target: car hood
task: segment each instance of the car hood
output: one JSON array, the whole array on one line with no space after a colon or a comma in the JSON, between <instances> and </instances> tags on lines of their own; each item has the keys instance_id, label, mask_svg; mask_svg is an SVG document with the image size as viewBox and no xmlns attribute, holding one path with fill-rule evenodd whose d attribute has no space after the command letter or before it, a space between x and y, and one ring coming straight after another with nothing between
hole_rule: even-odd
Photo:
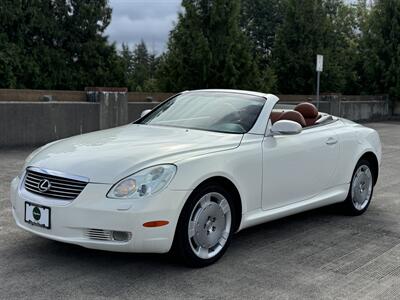
<instances>
[{"instance_id":1,"label":"car hood","mask_svg":"<svg viewBox=\"0 0 400 300\"><path fill-rule=\"evenodd\" d=\"M102 183L114 183L124 177L128 176L141 169L150 166L163 163L173 163L180 160L207 153L235 148L239 145L243 135L239 134L229 134L180 128L131 124L124 126L85 134L54 142L43 147L28 157L25 167L32 166L66 173L72 175L86 176L91 182Z\"/></svg>"}]
</instances>

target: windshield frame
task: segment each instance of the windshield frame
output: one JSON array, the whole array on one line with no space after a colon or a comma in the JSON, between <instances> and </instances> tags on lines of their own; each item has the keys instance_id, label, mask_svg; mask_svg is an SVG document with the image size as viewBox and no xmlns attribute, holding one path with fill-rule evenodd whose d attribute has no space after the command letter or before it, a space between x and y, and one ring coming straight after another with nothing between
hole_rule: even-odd
<instances>
[{"instance_id":1,"label":"windshield frame","mask_svg":"<svg viewBox=\"0 0 400 300\"><path fill-rule=\"evenodd\" d=\"M131 123L134 124L150 126L155 126L177 128L205 131L212 132L230 134L238 134L242 135L251 132L260 117L261 114L264 109L267 102L267 98L259 95L255 95L255 94L236 91L216 90L199 90L195 91L187 91L176 94L168 98L164 101L152 108L150 112L142 117ZM244 95L256 97L260 99L260 102L264 102L258 114L250 128L244 132L234 132L230 131L216 130L200 128L184 126L175 125L155 124L151 124L143 123L144 120L149 117L165 105L166 105L171 101L180 96L186 94L194 94L197 93L204 93L217 94L215 93L231 94Z\"/></svg>"}]
</instances>

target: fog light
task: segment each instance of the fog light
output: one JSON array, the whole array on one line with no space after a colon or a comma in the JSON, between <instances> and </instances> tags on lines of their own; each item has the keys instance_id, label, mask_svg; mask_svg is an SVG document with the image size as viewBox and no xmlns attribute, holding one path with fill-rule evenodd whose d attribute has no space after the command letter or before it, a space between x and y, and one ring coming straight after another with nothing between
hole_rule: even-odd
<instances>
[{"instance_id":1,"label":"fog light","mask_svg":"<svg viewBox=\"0 0 400 300\"><path fill-rule=\"evenodd\" d=\"M113 240L118 241L124 242L130 240L131 238L131 233L127 232L119 231L114 231L112 232Z\"/></svg>"}]
</instances>

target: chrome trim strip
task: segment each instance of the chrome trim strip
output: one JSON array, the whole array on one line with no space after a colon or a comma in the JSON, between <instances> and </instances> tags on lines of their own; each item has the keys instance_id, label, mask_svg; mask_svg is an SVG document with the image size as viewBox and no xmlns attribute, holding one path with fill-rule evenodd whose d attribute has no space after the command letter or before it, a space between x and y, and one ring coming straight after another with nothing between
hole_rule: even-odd
<instances>
[{"instance_id":1,"label":"chrome trim strip","mask_svg":"<svg viewBox=\"0 0 400 300\"><path fill-rule=\"evenodd\" d=\"M81 190L81 189L87 185L87 183L85 182L80 182L80 183L70 180L71 179L59 180L58 178L49 176L50 175L38 175L34 174L30 171L29 175L25 178L28 179L32 183L37 184L43 179L47 179L52 181L52 186L65 187L65 186ZM34 177L37 176L39 177ZM42 178L37 178L40 177Z\"/></svg>"},{"instance_id":2,"label":"chrome trim strip","mask_svg":"<svg viewBox=\"0 0 400 300\"><path fill-rule=\"evenodd\" d=\"M96 240L112 241L113 240L112 235L112 231L108 230L98 229L86 229L85 234L85 236L89 238L89 239Z\"/></svg>"},{"instance_id":3,"label":"chrome trim strip","mask_svg":"<svg viewBox=\"0 0 400 300\"><path fill-rule=\"evenodd\" d=\"M35 167L30 166L26 169L29 170L46 175L49 175L64 178L89 183L89 178L83 176L68 174L63 172L51 170Z\"/></svg>"},{"instance_id":4,"label":"chrome trim strip","mask_svg":"<svg viewBox=\"0 0 400 300\"><path fill-rule=\"evenodd\" d=\"M25 169L21 175L21 179L18 185L18 194L22 201L27 201L36 203L40 205L49 206L51 207L56 206L61 207L70 205L72 202L72 200L61 199L57 199L45 197L42 195L30 192L26 189L25 188L25 179L27 171Z\"/></svg>"},{"instance_id":5,"label":"chrome trim strip","mask_svg":"<svg viewBox=\"0 0 400 300\"><path fill-rule=\"evenodd\" d=\"M64 190L73 191L79 193L82 191L83 186L79 186L64 184L60 184L53 182L51 184L51 188L54 190ZM30 178L32 177L25 177L25 183L32 186L36 188L40 181L34 181Z\"/></svg>"},{"instance_id":6,"label":"chrome trim strip","mask_svg":"<svg viewBox=\"0 0 400 300\"><path fill-rule=\"evenodd\" d=\"M70 200L74 200L77 196L61 195L53 193L48 192L46 193L41 193L29 187L25 187L25 189L34 193L36 193L42 195L46 197L52 197L58 199Z\"/></svg>"},{"instance_id":7,"label":"chrome trim strip","mask_svg":"<svg viewBox=\"0 0 400 300\"><path fill-rule=\"evenodd\" d=\"M77 198L87 185L89 182L88 178L81 176L66 174L62 172L33 167L27 167L24 171L24 176L22 180L22 184L19 189L21 194L29 193L29 198L36 198L40 197L40 200L48 200L53 199L57 201L66 201L71 202ZM51 188L47 191L44 192L37 188L42 179L47 179L52 182Z\"/></svg>"}]
</instances>

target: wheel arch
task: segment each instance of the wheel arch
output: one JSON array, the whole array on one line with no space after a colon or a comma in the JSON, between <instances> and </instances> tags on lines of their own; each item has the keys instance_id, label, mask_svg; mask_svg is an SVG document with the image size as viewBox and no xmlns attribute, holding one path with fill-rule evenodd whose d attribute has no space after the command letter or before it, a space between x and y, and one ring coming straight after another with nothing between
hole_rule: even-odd
<instances>
[{"instance_id":1,"label":"wheel arch","mask_svg":"<svg viewBox=\"0 0 400 300\"><path fill-rule=\"evenodd\" d=\"M191 193L189 196L190 197L199 189L205 186L206 185L215 184L223 186L234 194L235 216L234 232L236 232L239 228L241 223L242 217L242 212L243 210L242 205L242 201L241 196L238 189L234 183L229 179L227 177L221 176L214 176L204 180L199 184L196 187Z\"/></svg>"},{"instance_id":2,"label":"wheel arch","mask_svg":"<svg viewBox=\"0 0 400 300\"><path fill-rule=\"evenodd\" d=\"M361 160L364 159L371 163L372 170L374 178L374 185L375 185L378 179L379 173L379 164L377 156L374 152L370 151L367 151L360 156L356 163L357 163Z\"/></svg>"}]
</instances>

